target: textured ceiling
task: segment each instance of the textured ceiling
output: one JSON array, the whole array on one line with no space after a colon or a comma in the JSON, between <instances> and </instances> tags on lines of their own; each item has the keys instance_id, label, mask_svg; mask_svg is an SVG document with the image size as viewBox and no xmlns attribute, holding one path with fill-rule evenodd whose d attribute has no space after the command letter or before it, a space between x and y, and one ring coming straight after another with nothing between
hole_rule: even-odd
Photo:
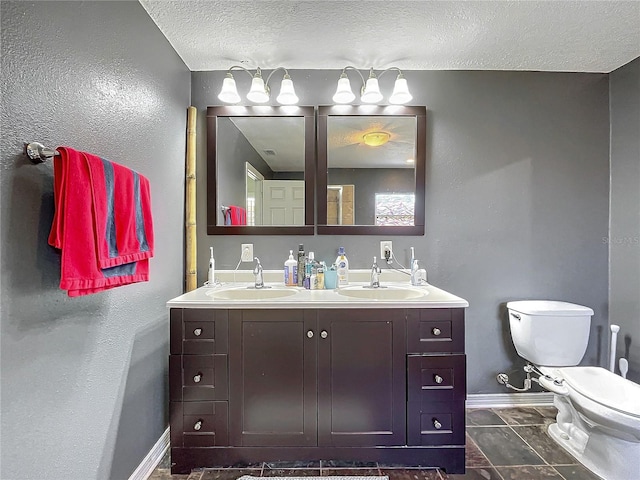
<instances>
[{"instance_id":1,"label":"textured ceiling","mask_svg":"<svg viewBox=\"0 0 640 480\"><path fill-rule=\"evenodd\" d=\"M359 68L396 66L408 70L523 70L579 72L609 72L640 56L640 1L437 1L427 0L405 1L362 1L358 0L324 1L193 0L187 1L139 0L191 71L225 70L232 65L241 63L250 68L258 66L269 69L279 66L294 69L338 69L350 64Z\"/></svg>"}]
</instances>

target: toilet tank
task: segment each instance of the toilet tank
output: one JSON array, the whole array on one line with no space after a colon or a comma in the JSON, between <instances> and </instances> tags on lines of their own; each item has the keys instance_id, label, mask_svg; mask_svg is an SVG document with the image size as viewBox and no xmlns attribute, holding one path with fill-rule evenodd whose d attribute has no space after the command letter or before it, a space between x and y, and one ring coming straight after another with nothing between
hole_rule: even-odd
<instances>
[{"instance_id":1,"label":"toilet tank","mask_svg":"<svg viewBox=\"0 0 640 480\"><path fill-rule=\"evenodd\" d=\"M587 347L590 329L591 317L594 313L591 308L565 302L541 300L507 302L512 339L518 354L525 359L537 365L544 366L571 366L578 365L584 356Z\"/></svg>"}]
</instances>

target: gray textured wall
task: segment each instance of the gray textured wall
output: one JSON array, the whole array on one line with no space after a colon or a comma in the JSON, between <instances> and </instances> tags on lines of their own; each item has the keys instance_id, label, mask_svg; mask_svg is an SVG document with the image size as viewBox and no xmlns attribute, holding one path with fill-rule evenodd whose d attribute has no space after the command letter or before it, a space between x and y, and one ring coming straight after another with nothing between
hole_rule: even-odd
<instances>
[{"instance_id":1,"label":"gray textured wall","mask_svg":"<svg viewBox=\"0 0 640 480\"><path fill-rule=\"evenodd\" d=\"M621 329L618 335L617 358L624 356L630 361L629 378L640 383L640 57L610 74L611 141L610 234L608 238L610 253L610 282L609 313L611 323L620 325Z\"/></svg>"},{"instance_id":2,"label":"gray textured wall","mask_svg":"<svg viewBox=\"0 0 640 480\"><path fill-rule=\"evenodd\" d=\"M521 364L510 339L504 303L516 299L557 299L587 305L595 310L590 341L583 363L592 364L607 362L608 247L602 240L608 233L609 161L608 75L594 74L518 72L411 71L405 73L416 104L428 107L426 229L425 237L391 237L397 257L406 263L410 246L416 247L416 254L428 270L430 282L469 300L467 315L468 393L505 392L493 379L499 371L515 372ZM379 254L379 236L312 236L290 237L262 236L206 236L205 219L206 164L204 131L204 111L207 106L220 104L217 97L225 72L192 72L192 102L199 110L198 164L199 282L205 282L209 244L216 247L216 268L235 268L243 242L254 242L254 253L264 260L265 268L281 268L288 251L301 242L319 258L333 260L340 245L345 246L352 268L369 268L373 256ZM340 71L300 70L290 71L301 105L330 105ZM394 79L385 77L380 81L383 93L389 94ZM246 93L249 79L237 76L238 88Z\"/></svg>"},{"instance_id":3,"label":"gray textured wall","mask_svg":"<svg viewBox=\"0 0 640 480\"><path fill-rule=\"evenodd\" d=\"M186 109L190 101L190 73L138 2L1 2L2 65L1 204L1 366L2 450L0 478L10 480L50 480L126 479L166 428L168 331L165 302L183 291L183 198ZM138 170L150 179L155 228L156 252L150 264L151 281L81 298L69 298L58 288L60 255L46 243L53 213L51 162L34 167L21 153L22 141L40 141L49 146L66 145L96 153Z\"/></svg>"}]
</instances>

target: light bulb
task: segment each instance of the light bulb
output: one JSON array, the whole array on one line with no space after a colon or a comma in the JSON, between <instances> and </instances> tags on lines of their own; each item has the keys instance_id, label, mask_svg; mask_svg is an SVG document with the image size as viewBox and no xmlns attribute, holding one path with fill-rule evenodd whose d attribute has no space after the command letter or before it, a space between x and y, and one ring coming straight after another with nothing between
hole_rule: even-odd
<instances>
[{"instance_id":1,"label":"light bulb","mask_svg":"<svg viewBox=\"0 0 640 480\"><path fill-rule=\"evenodd\" d=\"M225 103L237 103L241 101L241 97L238 93L233 75L229 71L223 81L222 89L218 95L219 100Z\"/></svg>"},{"instance_id":2,"label":"light bulb","mask_svg":"<svg viewBox=\"0 0 640 480\"><path fill-rule=\"evenodd\" d=\"M247 95L247 99L252 102L257 103L265 103L269 101L269 95L266 90L264 82L259 71L254 76L252 81L250 90Z\"/></svg>"},{"instance_id":3,"label":"light bulb","mask_svg":"<svg viewBox=\"0 0 640 480\"><path fill-rule=\"evenodd\" d=\"M351 88L349 79L344 71L340 77L338 83L337 89L333 97L333 102L340 104L344 104L352 102L356 98Z\"/></svg>"},{"instance_id":4,"label":"light bulb","mask_svg":"<svg viewBox=\"0 0 640 480\"><path fill-rule=\"evenodd\" d=\"M292 81L288 73L285 74L281 83L280 93L276 99L279 104L286 105L293 105L298 103L299 99L295 93L294 86Z\"/></svg>"},{"instance_id":5,"label":"light bulb","mask_svg":"<svg viewBox=\"0 0 640 480\"><path fill-rule=\"evenodd\" d=\"M365 88L361 96L361 101L365 103L376 103L381 101L383 97L379 89L378 80L375 76L371 76L366 82Z\"/></svg>"},{"instance_id":6,"label":"light bulb","mask_svg":"<svg viewBox=\"0 0 640 480\"><path fill-rule=\"evenodd\" d=\"M392 94L389 98L389 102L392 104L403 104L407 103L412 100L412 96L409 91L407 82L402 73L400 73L397 78L394 85L394 89Z\"/></svg>"}]
</instances>

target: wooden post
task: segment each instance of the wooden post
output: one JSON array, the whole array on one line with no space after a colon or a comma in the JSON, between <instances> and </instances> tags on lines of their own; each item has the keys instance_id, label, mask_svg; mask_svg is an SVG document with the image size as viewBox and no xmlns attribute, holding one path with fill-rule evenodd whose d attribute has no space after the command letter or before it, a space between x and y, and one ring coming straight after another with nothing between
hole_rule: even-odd
<instances>
[{"instance_id":1,"label":"wooden post","mask_svg":"<svg viewBox=\"0 0 640 480\"><path fill-rule=\"evenodd\" d=\"M185 242L186 258L186 292L197 289L197 252L196 207L196 131L197 109L192 106L188 107L187 130L186 165L186 200L185 204L186 236Z\"/></svg>"}]
</instances>

